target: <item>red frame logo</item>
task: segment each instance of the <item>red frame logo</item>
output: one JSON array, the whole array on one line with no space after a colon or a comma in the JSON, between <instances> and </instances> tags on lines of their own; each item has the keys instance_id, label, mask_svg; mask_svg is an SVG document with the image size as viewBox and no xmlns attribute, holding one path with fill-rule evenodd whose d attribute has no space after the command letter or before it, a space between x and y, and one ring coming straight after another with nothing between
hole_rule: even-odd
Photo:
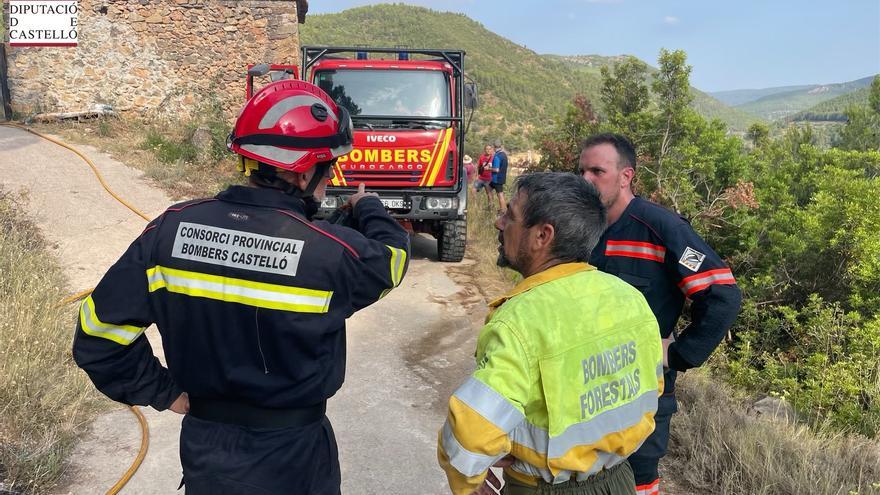
<instances>
[{"instance_id":1,"label":"red frame logo","mask_svg":"<svg viewBox=\"0 0 880 495\"><path fill-rule=\"evenodd\" d=\"M75 47L78 43L78 19L79 5L77 0L9 0L8 12L8 27L9 45L15 47Z\"/></svg>"}]
</instances>

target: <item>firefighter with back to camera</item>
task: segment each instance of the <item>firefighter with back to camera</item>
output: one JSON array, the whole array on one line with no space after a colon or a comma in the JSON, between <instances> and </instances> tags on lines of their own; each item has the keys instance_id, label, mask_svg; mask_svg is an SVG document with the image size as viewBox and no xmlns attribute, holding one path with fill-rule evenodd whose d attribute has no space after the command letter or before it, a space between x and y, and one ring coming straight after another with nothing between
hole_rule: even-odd
<instances>
[{"instance_id":1,"label":"firefighter with back to camera","mask_svg":"<svg viewBox=\"0 0 880 495\"><path fill-rule=\"evenodd\" d=\"M180 440L180 454L187 494L339 494L340 472L334 434L325 413L326 401L342 386L345 363L345 320L355 312L377 301L401 282L409 261L409 235L387 214L377 196L360 188L349 200L352 228L311 219L322 197L335 160L353 148L349 113L321 90L308 82L285 80L269 84L248 101L238 117L229 144L249 178L250 187L233 185L213 198L190 201L173 206L151 223L111 268L81 307L73 348L74 357L100 391L116 401L184 414ZM156 358L143 330L155 322L161 335L167 368Z\"/></svg>"}]
</instances>

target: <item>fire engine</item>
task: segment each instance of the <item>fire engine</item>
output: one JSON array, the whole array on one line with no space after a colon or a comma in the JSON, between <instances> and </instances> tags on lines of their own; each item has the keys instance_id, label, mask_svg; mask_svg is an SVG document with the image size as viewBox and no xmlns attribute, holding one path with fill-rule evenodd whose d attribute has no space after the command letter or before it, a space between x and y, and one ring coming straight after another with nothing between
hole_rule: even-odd
<instances>
[{"instance_id":1,"label":"fire engine","mask_svg":"<svg viewBox=\"0 0 880 495\"><path fill-rule=\"evenodd\" d=\"M467 180L463 165L465 135L476 104L476 85L465 81L463 50L306 46L302 50L302 78L322 88L340 105L348 109L353 121L354 150L337 161L319 215L328 216L364 183L368 191L376 192L391 215L410 231L432 234L437 240L440 261L462 261L466 242Z\"/></svg>"}]
</instances>

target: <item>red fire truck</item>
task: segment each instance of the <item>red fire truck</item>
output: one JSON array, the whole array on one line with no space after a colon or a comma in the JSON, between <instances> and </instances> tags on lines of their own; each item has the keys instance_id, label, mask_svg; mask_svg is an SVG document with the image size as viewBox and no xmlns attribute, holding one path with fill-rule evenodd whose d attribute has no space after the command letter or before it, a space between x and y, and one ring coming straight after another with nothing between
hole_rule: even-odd
<instances>
[{"instance_id":1,"label":"red fire truck","mask_svg":"<svg viewBox=\"0 0 880 495\"><path fill-rule=\"evenodd\" d=\"M476 105L476 86L464 81L464 51L397 48L329 47L306 46L302 48L302 78L322 88L338 103L349 110L353 121L354 150L339 159L319 215L329 216L363 181L369 191L377 192L390 214L409 230L431 234L437 239L439 260L461 262L466 244L467 183L462 162L466 129Z\"/></svg>"}]
</instances>

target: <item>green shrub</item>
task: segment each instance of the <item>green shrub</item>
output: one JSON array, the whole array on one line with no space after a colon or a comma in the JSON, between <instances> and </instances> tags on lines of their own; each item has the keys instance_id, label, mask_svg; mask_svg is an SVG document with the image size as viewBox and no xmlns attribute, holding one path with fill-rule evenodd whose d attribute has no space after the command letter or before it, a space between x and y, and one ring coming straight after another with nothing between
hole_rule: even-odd
<instances>
[{"instance_id":1,"label":"green shrub","mask_svg":"<svg viewBox=\"0 0 880 495\"><path fill-rule=\"evenodd\" d=\"M97 126L97 132L99 136L104 137L112 137L114 134L114 129L112 124L108 118L103 117L98 119Z\"/></svg>"},{"instance_id":2,"label":"green shrub","mask_svg":"<svg viewBox=\"0 0 880 495\"><path fill-rule=\"evenodd\" d=\"M160 161L166 164L173 164L183 162L195 162L197 155L197 151L194 145L187 140L179 140L163 135L156 129L150 129L142 145L142 149L151 150Z\"/></svg>"},{"instance_id":3,"label":"green shrub","mask_svg":"<svg viewBox=\"0 0 880 495\"><path fill-rule=\"evenodd\" d=\"M829 303L814 295L799 309L787 306L758 306L753 302L747 302L740 316L736 341L729 345L725 367L732 382L750 390L761 391L784 398L792 404L804 419L815 427L830 426L839 431L850 431L873 437L880 433L880 315L866 321L856 312L845 312L840 303Z\"/></svg>"},{"instance_id":4,"label":"green shrub","mask_svg":"<svg viewBox=\"0 0 880 495\"><path fill-rule=\"evenodd\" d=\"M179 119L167 118L152 122L140 147L143 149L152 151L161 162L167 164L197 163L201 165L209 165L229 157L226 141L232 126L231 122L227 120L224 108L213 89L209 88L201 97L187 116ZM192 138L198 129L206 129L211 137L205 153L200 153Z\"/></svg>"}]
</instances>

